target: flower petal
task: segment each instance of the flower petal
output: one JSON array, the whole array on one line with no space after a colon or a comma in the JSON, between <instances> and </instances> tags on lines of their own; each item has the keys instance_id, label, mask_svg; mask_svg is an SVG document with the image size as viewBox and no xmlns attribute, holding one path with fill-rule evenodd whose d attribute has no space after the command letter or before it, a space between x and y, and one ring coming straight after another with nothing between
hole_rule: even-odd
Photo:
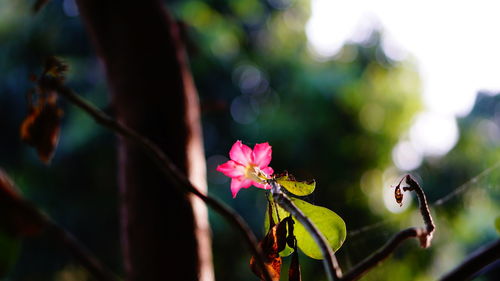
<instances>
[{"instance_id":1,"label":"flower petal","mask_svg":"<svg viewBox=\"0 0 500 281\"><path fill-rule=\"evenodd\" d=\"M229 161L225 163L218 166L217 166L216 170L223 173L225 175L232 178L239 177L243 176L245 173L245 167L242 165L234 161L230 160Z\"/></svg>"},{"instance_id":2,"label":"flower petal","mask_svg":"<svg viewBox=\"0 0 500 281\"><path fill-rule=\"evenodd\" d=\"M252 161L252 149L247 146L243 144L242 143L242 142L238 140L232 147L229 153L231 160L233 160L245 166L248 166Z\"/></svg>"},{"instance_id":3,"label":"flower petal","mask_svg":"<svg viewBox=\"0 0 500 281\"><path fill-rule=\"evenodd\" d=\"M253 163L259 166L261 169L264 168L270 164L272 156L272 149L270 145L266 142L266 143L257 144L255 145L252 153L253 159Z\"/></svg>"},{"instance_id":4,"label":"flower petal","mask_svg":"<svg viewBox=\"0 0 500 281\"><path fill-rule=\"evenodd\" d=\"M252 183L255 187L263 189L271 189L271 186L268 184L262 184L257 182L253 182L252 180Z\"/></svg>"},{"instance_id":5,"label":"flower petal","mask_svg":"<svg viewBox=\"0 0 500 281\"><path fill-rule=\"evenodd\" d=\"M253 182L250 180L249 180L242 177L238 178L233 178L231 182L231 190L233 198L235 198L238 192L241 188L247 188L251 186Z\"/></svg>"},{"instance_id":6,"label":"flower petal","mask_svg":"<svg viewBox=\"0 0 500 281\"><path fill-rule=\"evenodd\" d=\"M274 172L273 168L269 167L265 167L267 168L263 168L262 170L267 176L271 176Z\"/></svg>"}]
</instances>

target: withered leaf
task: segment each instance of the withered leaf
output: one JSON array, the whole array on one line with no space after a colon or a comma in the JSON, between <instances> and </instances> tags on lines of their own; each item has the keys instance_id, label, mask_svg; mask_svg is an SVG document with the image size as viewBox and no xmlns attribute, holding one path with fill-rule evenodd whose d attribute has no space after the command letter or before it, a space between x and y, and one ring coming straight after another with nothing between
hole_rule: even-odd
<instances>
[{"instance_id":1,"label":"withered leaf","mask_svg":"<svg viewBox=\"0 0 500 281\"><path fill-rule=\"evenodd\" d=\"M287 217L279 223L276 227L277 228L276 233L277 237L278 253L284 250L286 246L287 236L287 221L292 219L290 218L292 217Z\"/></svg>"},{"instance_id":2,"label":"withered leaf","mask_svg":"<svg viewBox=\"0 0 500 281\"><path fill-rule=\"evenodd\" d=\"M261 242L259 242L259 246L264 256L264 262L266 268L270 274L273 281L279 281L281 272L282 259L279 255L278 246L278 239L277 234L278 224L269 229L267 234ZM250 261L250 267L253 273L262 280L264 280L263 273L257 263L254 256Z\"/></svg>"},{"instance_id":3,"label":"withered leaf","mask_svg":"<svg viewBox=\"0 0 500 281\"><path fill-rule=\"evenodd\" d=\"M55 93L53 97L46 99L40 99L36 106L31 105L27 116L21 124L20 131L21 139L28 144L35 147L42 162L49 163L52 158L59 139L61 118L64 112L57 106Z\"/></svg>"},{"instance_id":4,"label":"withered leaf","mask_svg":"<svg viewBox=\"0 0 500 281\"><path fill-rule=\"evenodd\" d=\"M38 79L33 75L29 78L37 82L36 91L31 92L28 96L28 114L20 128L21 139L30 145L36 148L41 161L47 164L52 158L59 139L61 116L62 118L63 112L57 105L57 94L56 86L64 81L64 75L68 68L67 65L56 57L47 57L41 77Z\"/></svg>"},{"instance_id":5,"label":"withered leaf","mask_svg":"<svg viewBox=\"0 0 500 281\"><path fill-rule=\"evenodd\" d=\"M402 206L403 195L401 191L399 184L397 187L396 185L395 192L395 198L397 203L401 206Z\"/></svg>"},{"instance_id":6,"label":"withered leaf","mask_svg":"<svg viewBox=\"0 0 500 281\"><path fill-rule=\"evenodd\" d=\"M295 250L293 254L292 253L292 258L289 270L289 281L301 281L301 270L299 262L298 252L296 247L295 246Z\"/></svg>"}]
</instances>

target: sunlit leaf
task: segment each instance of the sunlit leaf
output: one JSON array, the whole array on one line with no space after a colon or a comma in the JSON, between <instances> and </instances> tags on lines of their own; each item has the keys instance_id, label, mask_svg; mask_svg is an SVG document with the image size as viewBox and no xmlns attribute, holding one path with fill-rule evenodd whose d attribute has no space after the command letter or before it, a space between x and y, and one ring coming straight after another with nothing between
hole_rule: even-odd
<instances>
[{"instance_id":1,"label":"sunlit leaf","mask_svg":"<svg viewBox=\"0 0 500 281\"><path fill-rule=\"evenodd\" d=\"M298 181L294 179L291 175L285 175L276 179L277 183L293 194L299 196L305 196L310 194L314 191L316 184L314 180L306 182L307 181Z\"/></svg>"},{"instance_id":2,"label":"sunlit leaf","mask_svg":"<svg viewBox=\"0 0 500 281\"><path fill-rule=\"evenodd\" d=\"M346 236L346 228L345 223L342 218L332 211L324 207L316 206L296 198L290 198L293 202L313 223L325 237L333 251L335 251L339 249L345 240ZM294 218L295 226L294 233L296 237L298 246L304 254L315 259L323 259L322 253L315 241L303 225ZM281 219L286 218L290 214L279 206L275 206L275 211L273 211L273 219L278 220L276 209ZM284 250L279 254L283 257L290 255L294 250L287 245ZM267 230L269 227L269 221L267 215L264 223Z\"/></svg>"},{"instance_id":3,"label":"sunlit leaf","mask_svg":"<svg viewBox=\"0 0 500 281\"><path fill-rule=\"evenodd\" d=\"M293 203L307 216L324 236L328 242L333 251L337 251L341 246L345 240L346 236L346 227L342 218L332 211L324 207L316 206L299 199L292 198ZM315 259L324 259L320 249L313 238L301 223L296 223L294 232L297 239L298 247L308 256Z\"/></svg>"}]
</instances>

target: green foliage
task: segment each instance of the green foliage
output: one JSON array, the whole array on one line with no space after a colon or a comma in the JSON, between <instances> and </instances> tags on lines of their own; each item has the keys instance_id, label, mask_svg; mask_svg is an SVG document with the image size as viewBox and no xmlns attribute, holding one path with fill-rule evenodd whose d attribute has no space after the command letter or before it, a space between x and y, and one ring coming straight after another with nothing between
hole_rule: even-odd
<instances>
[{"instance_id":1,"label":"green foliage","mask_svg":"<svg viewBox=\"0 0 500 281\"><path fill-rule=\"evenodd\" d=\"M4 231L0 231L0 278L4 278L16 262L19 256L21 245L21 239L13 236Z\"/></svg>"},{"instance_id":2,"label":"green foliage","mask_svg":"<svg viewBox=\"0 0 500 281\"><path fill-rule=\"evenodd\" d=\"M276 179L277 183L293 194L299 196L306 196L310 194L314 191L316 186L316 182L314 180L309 182L303 181L297 181L292 178L288 175L286 175Z\"/></svg>"},{"instance_id":3,"label":"green foliage","mask_svg":"<svg viewBox=\"0 0 500 281\"><path fill-rule=\"evenodd\" d=\"M346 237L346 227L343 219L334 212L326 208L319 206L317 206L296 198L291 198L292 202L307 216L323 235L327 239L329 244L333 251L337 251L342 245ZM303 225L294 218L295 226L294 233L296 237L298 246L301 251L308 256L315 259L323 259L322 253L313 238ZM288 212L275 204L273 204L275 210L273 210L273 219L276 221L285 217L290 216ZM287 256L292 253L293 250L287 246L280 254L282 256ZM266 216L264 223L266 231L269 229L269 218Z\"/></svg>"},{"instance_id":4,"label":"green foliage","mask_svg":"<svg viewBox=\"0 0 500 281\"><path fill-rule=\"evenodd\" d=\"M308 217L328 241L334 252L338 250L346 239L346 227L342 218L332 211L324 207L316 206L296 198L292 198L293 203ZM302 224L297 223L295 227L295 234L297 238L298 247L307 255L315 259L323 259L322 253L314 239Z\"/></svg>"},{"instance_id":5,"label":"green foliage","mask_svg":"<svg viewBox=\"0 0 500 281\"><path fill-rule=\"evenodd\" d=\"M495 221L495 228L499 235L500 233L500 216L496 218Z\"/></svg>"},{"instance_id":6,"label":"green foliage","mask_svg":"<svg viewBox=\"0 0 500 281\"><path fill-rule=\"evenodd\" d=\"M176 17L187 25L190 63L202 104L206 156L218 156L238 138L253 142L268 141L273 144L273 168L290 170L305 178L313 176L324 184L312 198L320 205L340 210L354 230L394 217L396 223L383 225L351 237L337 257L342 264L356 264L401 229L400 219L407 226L411 220L407 214L390 214L384 206L380 191L389 185L386 175L393 173L391 151L395 144L407 134L410 122L421 107L419 72L410 61L395 62L386 59L376 35L359 44L346 44L336 58L316 62L309 53L304 28L310 13L309 0L267 2L291 3L284 8L274 9L264 1L247 0L231 1L186 0L169 2L169 6ZM120 268L118 225L116 213L115 143L113 138L77 110L68 108L63 122L61 143L51 169L41 166L32 149L19 144L19 126L25 113L25 94L32 85L26 77L35 72L46 55L63 55L72 66L69 81L76 90L103 108L109 107L103 73L78 18L64 15L63 1L53 1L34 17L30 11L33 1L0 1L0 93L2 122L2 166L17 175L16 181L25 189L27 195L56 218L68 222L78 237L97 225L102 230L85 237L91 247L97 249L111 266ZM467 251L484 239L484 235L494 235L492 219L499 213L499 169L495 168L487 175L466 186L466 191L433 211L440 233L428 252L411 248L388 259L362 280L369 280L435 280L435 266L458 264ZM422 167L412 173L420 176L430 201L443 197L497 162L500 156L497 133L487 128L498 128L499 96L478 96L473 112L459 120L460 141L449 154L439 159L424 160ZM248 269L246 251L225 251L242 248L241 239L210 209L213 232L215 272L219 280L254 280ZM43 259L23 259L9 277L13 280L25 280L32 276L41 281L55 280L52 275L70 260L58 252L27 245L24 249L27 256L43 256ZM249 193L232 202L225 183L214 177L209 170L209 191L236 208L252 226L257 227L262 223L255 214L255 205L265 206L257 192ZM230 105L239 97L250 103L249 110L257 115L253 123L241 124L231 118ZM243 69L254 66L262 80L257 91L242 93ZM316 280L323 265L305 260L301 261L305 280ZM287 255L287 248L280 255Z\"/></svg>"}]
</instances>

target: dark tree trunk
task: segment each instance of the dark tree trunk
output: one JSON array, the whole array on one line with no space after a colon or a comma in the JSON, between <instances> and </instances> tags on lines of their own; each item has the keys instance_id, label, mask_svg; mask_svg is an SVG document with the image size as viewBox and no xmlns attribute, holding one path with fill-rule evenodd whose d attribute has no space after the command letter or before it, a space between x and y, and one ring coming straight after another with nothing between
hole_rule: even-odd
<instances>
[{"instance_id":1,"label":"dark tree trunk","mask_svg":"<svg viewBox=\"0 0 500 281\"><path fill-rule=\"evenodd\" d=\"M199 118L199 108L196 93L179 36L177 26L158 0L133 1L91 0L77 0L80 12L99 55L104 61L109 85L112 93L114 108L119 121L138 131L161 147L180 169L184 171L198 188L205 189L205 167ZM127 279L131 281L166 280L213 280L213 275L207 214L204 205L191 196L177 193L172 185L146 155L135 145L121 138L119 142L119 179L121 202L122 243L124 251L124 261Z\"/></svg>"}]
</instances>

